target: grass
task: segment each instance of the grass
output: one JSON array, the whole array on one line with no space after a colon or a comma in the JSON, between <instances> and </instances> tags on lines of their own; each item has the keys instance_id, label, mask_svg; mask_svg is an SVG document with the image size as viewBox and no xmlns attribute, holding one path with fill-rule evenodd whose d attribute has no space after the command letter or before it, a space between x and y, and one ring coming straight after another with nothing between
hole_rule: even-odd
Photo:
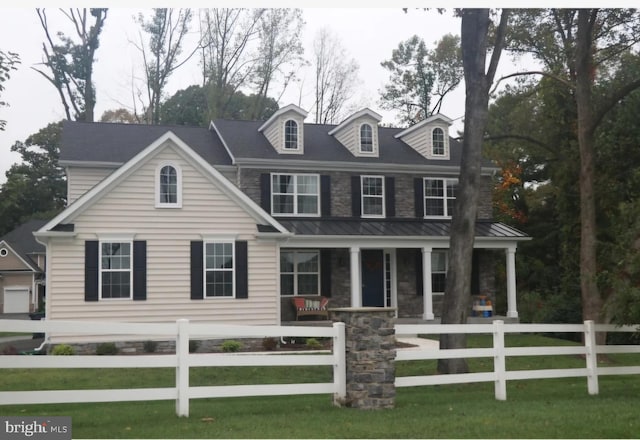
<instances>
[{"instance_id":1,"label":"grass","mask_svg":"<svg viewBox=\"0 0 640 440\"><path fill-rule=\"evenodd\" d=\"M492 383L403 388L397 389L396 408L390 410L364 411L334 407L328 395L209 399L191 400L190 418L176 418L174 401L95 404L36 405L0 406L0 415L70 415L73 419L73 438L636 438L640 430L637 409L640 403L640 376L611 376L600 378L600 395L588 396L585 378L512 381L507 384L508 401L495 401ZM5 370L0 377L0 390L30 389L95 388L98 376L100 388L173 386L175 372L170 369L140 369L84 370ZM241 383L323 382L331 379L330 367L298 367L226 368L194 368L191 372L191 385L207 385ZM568 368L584 366L584 360L576 356L530 357L516 358L508 368ZM435 360L397 363L397 375L435 374ZM533 335L514 335L506 345L558 345L566 342ZM615 356L608 361L610 365L640 364L640 356ZM469 361L472 371L484 371L491 368L491 360L477 359ZM487 346L491 338L475 337L469 338L469 346Z\"/></svg>"}]
</instances>

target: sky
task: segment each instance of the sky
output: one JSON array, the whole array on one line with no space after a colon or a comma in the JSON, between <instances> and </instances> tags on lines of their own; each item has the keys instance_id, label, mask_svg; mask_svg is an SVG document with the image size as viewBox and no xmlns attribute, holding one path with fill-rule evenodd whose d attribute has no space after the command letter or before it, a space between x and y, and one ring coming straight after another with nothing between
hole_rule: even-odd
<instances>
[{"instance_id":1,"label":"sky","mask_svg":"<svg viewBox=\"0 0 640 440\"><path fill-rule=\"evenodd\" d=\"M345 7L315 7L303 9L306 24L302 36L306 57L311 58L313 40L319 29L325 27L338 36L348 55L356 60L359 66L359 83L354 99L357 109L368 107L383 116L382 123L391 124L396 122L394 113L381 110L378 102L380 91L389 78L388 72L379 64L391 57L392 50L401 42L415 35L423 38L429 48L446 33L460 35L460 19L454 17L452 9L439 14L434 10L411 8L405 13L400 7L369 7L363 8ZM5 172L20 159L18 155L10 152L10 147L17 141L22 141L48 124L65 118L63 108L55 88L42 76L34 70L42 60L42 44L45 36L34 8L0 8L0 50L18 52L22 60L17 71L13 71L0 98L11 106L0 108L0 118L7 121L6 130L0 132L0 184L6 180ZM97 102L95 109L96 121L105 110L132 106L132 77L141 73L141 55L131 42L138 41L138 28L132 17L145 9L113 7L109 11L96 55L94 74ZM166 91L169 95L201 81L196 57L171 77ZM461 130L464 110L464 87L462 84L445 99L441 112L455 121L452 131ZM306 85L301 104L305 110L312 111L312 72L301 72ZM283 106L299 102L300 88L290 88L279 104ZM511 73L520 67L503 55L500 70ZM52 22L62 14L50 7L47 14Z\"/></svg>"}]
</instances>

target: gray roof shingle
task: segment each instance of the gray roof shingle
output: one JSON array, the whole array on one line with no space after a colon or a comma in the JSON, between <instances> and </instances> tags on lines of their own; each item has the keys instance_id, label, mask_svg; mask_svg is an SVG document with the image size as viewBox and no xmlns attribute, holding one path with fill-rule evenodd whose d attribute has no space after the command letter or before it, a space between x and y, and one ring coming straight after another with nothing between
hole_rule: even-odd
<instances>
[{"instance_id":1,"label":"gray roof shingle","mask_svg":"<svg viewBox=\"0 0 640 440\"><path fill-rule=\"evenodd\" d=\"M45 220L32 219L23 224L20 225L0 238L0 240L5 242L23 259L37 268L37 263L29 256L31 255L40 253L41 254L45 254L45 247L36 241L33 232L38 230L48 222Z\"/></svg>"}]
</instances>

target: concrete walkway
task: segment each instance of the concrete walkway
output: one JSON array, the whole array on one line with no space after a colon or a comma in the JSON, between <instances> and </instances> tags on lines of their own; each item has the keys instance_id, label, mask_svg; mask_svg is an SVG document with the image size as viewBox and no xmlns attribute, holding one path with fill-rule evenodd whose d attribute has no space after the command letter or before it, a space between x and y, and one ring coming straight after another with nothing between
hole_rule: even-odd
<instances>
[{"instance_id":1,"label":"concrete walkway","mask_svg":"<svg viewBox=\"0 0 640 440\"><path fill-rule=\"evenodd\" d=\"M415 337L396 337L397 341L399 342L414 345L411 347L402 347L396 349L398 350L416 350L439 349L439 341L430 339Z\"/></svg>"}]
</instances>

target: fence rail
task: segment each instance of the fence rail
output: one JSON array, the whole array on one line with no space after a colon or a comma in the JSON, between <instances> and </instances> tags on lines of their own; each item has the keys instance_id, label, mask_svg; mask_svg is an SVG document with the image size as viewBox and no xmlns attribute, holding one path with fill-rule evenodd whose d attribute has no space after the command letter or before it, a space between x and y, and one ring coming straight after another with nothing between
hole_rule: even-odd
<instances>
[{"instance_id":1,"label":"fence rail","mask_svg":"<svg viewBox=\"0 0 640 440\"><path fill-rule=\"evenodd\" d=\"M179 416L189 416L189 400L199 398L309 394L333 394L342 399L346 396L345 359L345 327L343 323L334 323L332 327L274 326L227 326L192 323L186 320L165 324L102 323L98 322L0 320L0 332L42 333L59 335L86 335L88 328L93 335L103 332L104 336L91 339L115 341L158 337L176 341L176 353L163 355L127 356L118 355L110 356L18 356L12 355L0 356L0 369L19 368L176 368L176 386L167 388L120 389L98 390L8 391L0 392L0 403L10 404L67 403L165 400L176 400L176 411ZM333 381L325 383L311 383L214 386L202 386L194 387L189 385L189 369L193 367L244 366L307 366L312 365L333 365ZM198 354L189 352L189 339L200 339L260 338L265 337L328 337L333 339L333 350L328 354L223 354Z\"/></svg>"},{"instance_id":2,"label":"fence rail","mask_svg":"<svg viewBox=\"0 0 640 440\"><path fill-rule=\"evenodd\" d=\"M586 377L589 394L595 395L599 392L598 375L617 375L640 374L640 366L616 367L598 367L597 362L597 354L622 353L640 353L640 345L596 345L596 332L638 332L638 326L622 326L595 324L591 321L586 321L582 324L507 324L498 320L490 324L453 325L449 324L395 325L396 335L417 334L493 334L493 346L488 348L449 349L430 349L414 351L398 351L396 361L405 361L465 358L493 358L494 372L397 377L395 383L397 387L484 382L495 382L495 399L506 400L506 383L510 380ZM555 355L577 355L585 357L585 368L546 369L507 371L505 358L523 356L552 356ZM582 333L585 344L580 346L505 347L505 335L519 333Z\"/></svg>"}]
</instances>

